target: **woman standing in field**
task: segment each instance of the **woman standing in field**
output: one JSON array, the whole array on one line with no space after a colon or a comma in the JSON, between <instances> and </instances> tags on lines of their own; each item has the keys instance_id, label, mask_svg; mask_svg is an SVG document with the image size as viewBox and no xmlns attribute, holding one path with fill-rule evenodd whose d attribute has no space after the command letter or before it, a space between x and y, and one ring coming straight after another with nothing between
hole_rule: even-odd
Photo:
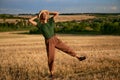
<instances>
[{"instance_id":1,"label":"woman standing in field","mask_svg":"<svg viewBox=\"0 0 120 80\"><path fill-rule=\"evenodd\" d=\"M43 36L44 36L45 40L47 54L48 60L48 64L51 76L52 78L53 74L54 62L55 48L56 48L63 51L64 52L76 58L80 61L85 60L86 58L85 56L81 57L80 57L77 55L76 54L73 50L59 39L57 37L54 32L55 22L56 21L54 21L56 17L57 17L59 13L57 12L50 12L47 10L41 10L38 15L39 16L35 16L29 19L29 22L33 24L33 25L38 27L41 31ZM49 15L53 15L53 16L49 18ZM35 19L38 19L38 22L35 21Z\"/></svg>"}]
</instances>

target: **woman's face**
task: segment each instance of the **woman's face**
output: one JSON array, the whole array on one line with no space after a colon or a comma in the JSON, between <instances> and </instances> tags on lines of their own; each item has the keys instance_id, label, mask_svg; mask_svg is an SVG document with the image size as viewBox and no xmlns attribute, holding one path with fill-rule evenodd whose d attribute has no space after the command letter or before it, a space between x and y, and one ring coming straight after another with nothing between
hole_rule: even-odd
<instances>
[{"instance_id":1,"label":"woman's face","mask_svg":"<svg viewBox=\"0 0 120 80\"><path fill-rule=\"evenodd\" d=\"M41 17L40 15L40 20L48 20L49 16L49 13L47 12L42 12Z\"/></svg>"}]
</instances>

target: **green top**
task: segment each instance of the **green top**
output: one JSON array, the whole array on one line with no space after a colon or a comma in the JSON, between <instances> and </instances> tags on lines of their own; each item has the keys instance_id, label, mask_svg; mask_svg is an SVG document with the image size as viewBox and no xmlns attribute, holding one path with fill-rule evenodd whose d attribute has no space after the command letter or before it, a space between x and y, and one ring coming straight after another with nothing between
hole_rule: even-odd
<instances>
[{"instance_id":1,"label":"green top","mask_svg":"<svg viewBox=\"0 0 120 80\"><path fill-rule=\"evenodd\" d=\"M53 35L54 37L54 31L55 23L53 17L49 18L48 22L43 24L41 24L38 20L37 25L38 23L37 27L41 30L42 34L45 38L46 39L48 39L52 37Z\"/></svg>"}]
</instances>

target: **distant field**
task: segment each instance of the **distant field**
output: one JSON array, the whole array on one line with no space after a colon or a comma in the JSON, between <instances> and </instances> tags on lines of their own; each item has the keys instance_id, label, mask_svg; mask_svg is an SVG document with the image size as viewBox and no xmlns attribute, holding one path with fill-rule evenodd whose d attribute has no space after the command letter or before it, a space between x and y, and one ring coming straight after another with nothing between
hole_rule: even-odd
<instances>
[{"instance_id":1,"label":"distant field","mask_svg":"<svg viewBox=\"0 0 120 80\"><path fill-rule=\"evenodd\" d=\"M120 37L118 36L102 36L98 35L94 36L80 35L65 35L63 34L59 35L58 33L58 37L61 39L72 48L76 51L77 54L82 55L86 55L87 59L84 61L80 62L74 58L58 50L56 50L55 67L55 80L119 80L120 78ZM49 77L47 62L46 50L45 49L44 40L42 36L38 35L16 34L19 32L1 32L0 35L0 80L50 80Z\"/></svg>"},{"instance_id":2,"label":"distant field","mask_svg":"<svg viewBox=\"0 0 120 80\"><path fill-rule=\"evenodd\" d=\"M83 20L95 18L95 16L83 15L62 15L58 16L58 18L56 20L56 22L71 21L74 20ZM16 21L20 21L20 19L5 19L5 21L11 23L15 23ZM26 18L30 18L32 16L21 16L19 17ZM0 19L0 23L3 23L4 22L3 19Z\"/></svg>"},{"instance_id":3,"label":"distant field","mask_svg":"<svg viewBox=\"0 0 120 80\"><path fill-rule=\"evenodd\" d=\"M74 20L78 21L81 20L91 19L95 18L95 16L83 15L61 15L57 17L59 18L56 19L56 23L57 22L70 21Z\"/></svg>"}]
</instances>

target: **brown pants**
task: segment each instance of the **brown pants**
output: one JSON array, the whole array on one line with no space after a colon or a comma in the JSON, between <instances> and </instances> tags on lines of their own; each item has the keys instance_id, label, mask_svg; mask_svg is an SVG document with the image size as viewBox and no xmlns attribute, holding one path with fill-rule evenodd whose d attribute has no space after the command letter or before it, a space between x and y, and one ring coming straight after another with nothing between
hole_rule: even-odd
<instances>
[{"instance_id":1,"label":"brown pants","mask_svg":"<svg viewBox=\"0 0 120 80\"><path fill-rule=\"evenodd\" d=\"M54 36L49 39L45 39L46 48L47 52L48 60L48 64L50 72L53 71L54 65L53 67L54 61L55 52L55 48L56 48L64 52L69 54L70 55L74 57L76 56L76 53L71 49L64 43L55 36Z\"/></svg>"}]
</instances>

